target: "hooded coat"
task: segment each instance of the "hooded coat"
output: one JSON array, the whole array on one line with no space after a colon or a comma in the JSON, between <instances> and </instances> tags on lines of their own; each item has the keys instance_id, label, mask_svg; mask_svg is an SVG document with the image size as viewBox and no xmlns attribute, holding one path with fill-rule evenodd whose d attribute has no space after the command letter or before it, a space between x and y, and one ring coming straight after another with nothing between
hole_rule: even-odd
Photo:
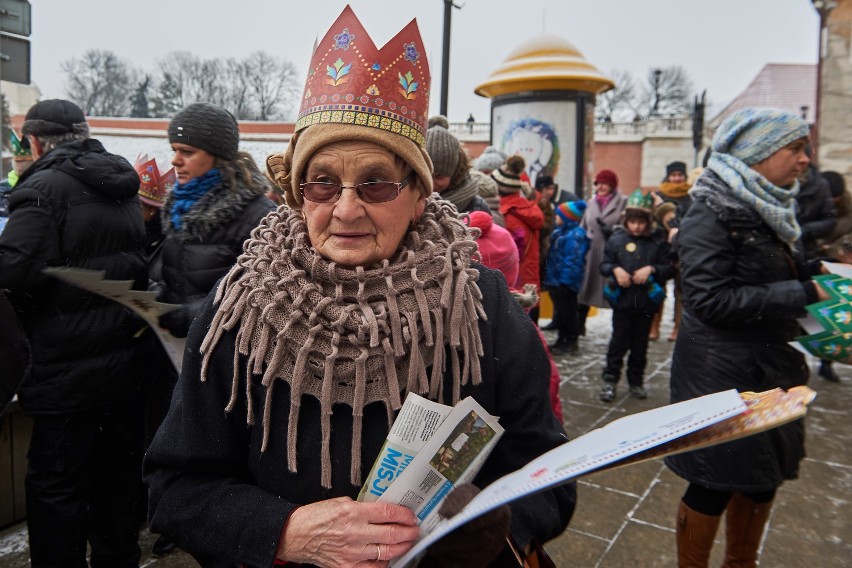
<instances>
[{"instance_id":1,"label":"hooded coat","mask_svg":"<svg viewBox=\"0 0 852 568\"><path fill-rule=\"evenodd\" d=\"M539 234L544 221L544 215L535 201L531 201L523 196L521 192L502 195L500 199L500 212L505 219L506 227L516 240L519 250L520 266L517 287L521 288L525 284L534 284L541 289L539 260L540 250L540 243Z\"/></svg>"},{"instance_id":2,"label":"hooded coat","mask_svg":"<svg viewBox=\"0 0 852 568\"><path fill-rule=\"evenodd\" d=\"M139 178L130 164L123 158L107 153L99 141L91 139L66 143L44 154L23 174L10 197L10 219L0 239L0 288L8 289L21 324L31 343L32 369L17 393L24 410L31 414L55 414L98 407L130 397L139 391L142 379L137 362L143 340L136 335L146 324L128 309L111 300L63 282L42 272L45 267L73 267L104 271L105 279L133 281L135 289L145 290L147 283L144 228L137 196Z\"/></svg>"},{"instance_id":3,"label":"hooded coat","mask_svg":"<svg viewBox=\"0 0 852 568\"><path fill-rule=\"evenodd\" d=\"M818 270L816 263L796 265L789 249L751 207L734 198L726 184L713 172L705 171L693 190L693 203L681 226L676 243L683 279L684 314L674 351L671 372L671 403L678 402L733 388L742 391L763 391L778 387L786 389L807 383L808 371L803 355L789 344L800 332L796 318L804 315L804 306L814 301L815 292L802 282ZM763 492L775 489L786 479L797 478L799 461L804 457L804 422L799 420L774 429L729 443L666 458L666 464L677 474L689 481L717 491ZM703 196L695 192L702 188L707 190Z\"/></svg>"}]
</instances>

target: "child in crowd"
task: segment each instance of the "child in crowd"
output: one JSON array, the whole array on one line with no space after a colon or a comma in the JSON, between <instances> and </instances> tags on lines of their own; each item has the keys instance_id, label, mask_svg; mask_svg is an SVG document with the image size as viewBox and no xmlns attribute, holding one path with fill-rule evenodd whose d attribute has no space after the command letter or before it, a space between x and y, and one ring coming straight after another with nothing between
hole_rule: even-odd
<instances>
[{"instance_id":1,"label":"child in crowd","mask_svg":"<svg viewBox=\"0 0 852 568\"><path fill-rule=\"evenodd\" d=\"M555 210L555 220L556 226L550 238L550 248L547 258L544 285L549 290L554 306L554 315L558 336L556 342L550 346L553 355L563 355L578 352L577 341L579 334L577 295L583 281L586 255L589 247L589 239L585 231L579 224L587 205L583 200L561 203Z\"/></svg>"},{"instance_id":2,"label":"child in crowd","mask_svg":"<svg viewBox=\"0 0 852 568\"><path fill-rule=\"evenodd\" d=\"M609 344L600 399L605 402L612 402L616 395L616 385L620 378L624 355L629 351L627 366L627 378L631 394L638 399L648 398L643 384L649 335L653 317L665 295L665 281L674 275L674 268L665 239L652 238L653 216L653 198L637 189L629 196L623 218L623 225L615 230L606 244L603 261L600 266L600 273L609 279L603 292L613 309L613 333Z\"/></svg>"}]
</instances>

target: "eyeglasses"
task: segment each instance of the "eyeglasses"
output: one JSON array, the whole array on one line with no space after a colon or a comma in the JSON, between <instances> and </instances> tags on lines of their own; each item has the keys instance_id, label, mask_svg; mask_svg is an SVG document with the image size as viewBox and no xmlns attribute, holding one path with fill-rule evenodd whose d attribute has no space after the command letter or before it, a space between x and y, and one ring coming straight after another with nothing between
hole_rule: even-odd
<instances>
[{"instance_id":1,"label":"eyeglasses","mask_svg":"<svg viewBox=\"0 0 852 568\"><path fill-rule=\"evenodd\" d=\"M409 174L399 182L378 181L361 183L354 186L344 186L338 183L322 182L306 182L300 183L300 193L308 201L319 203L329 203L336 202L342 194L343 189L354 189L360 199L366 203L378 203L391 201L397 198L403 189L409 185L411 174Z\"/></svg>"}]
</instances>

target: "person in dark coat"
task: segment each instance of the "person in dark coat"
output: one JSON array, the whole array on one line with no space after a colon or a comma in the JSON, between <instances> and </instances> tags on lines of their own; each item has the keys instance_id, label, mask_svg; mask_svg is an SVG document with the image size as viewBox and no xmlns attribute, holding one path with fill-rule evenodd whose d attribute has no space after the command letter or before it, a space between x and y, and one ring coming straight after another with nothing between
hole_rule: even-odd
<instances>
[{"instance_id":1,"label":"person in dark coat","mask_svg":"<svg viewBox=\"0 0 852 568\"><path fill-rule=\"evenodd\" d=\"M178 181L166 198L162 213L165 236L158 259L153 262L152 278L157 284L158 300L182 306L160 317L160 325L177 337L186 337L190 325L204 300L215 284L233 265L251 231L275 205L266 195L270 185L249 154L239 151L239 133L236 119L226 110L208 103L195 103L181 110L169 123L168 134L174 154L172 161Z\"/></svg>"},{"instance_id":2,"label":"person in dark coat","mask_svg":"<svg viewBox=\"0 0 852 568\"><path fill-rule=\"evenodd\" d=\"M107 152L98 140L91 139L83 111L69 100L41 100L28 111L22 131L36 161L21 177L10 199L10 219L0 239L0 288L6 288L32 349L32 369L17 392L21 407L34 421L26 480L28 534L32 566L86 566L88 541L92 566L136 566L139 560L138 531L143 504L140 498L142 444L141 389L143 377L140 353L145 353L145 339L138 335L145 323L122 305L42 273L46 267L72 267L103 271L106 279L133 281L135 289L144 290L147 284L144 244L145 235L137 195L139 180L129 162Z\"/></svg>"},{"instance_id":3,"label":"person in dark coat","mask_svg":"<svg viewBox=\"0 0 852 568\"><path fill-rule=\"evenodd\" d=\"M603 292L612 309L612 334L607 351L606 366L602 374L603 383L599 397L604 402L612 402L616 395L616 386L620 379L624 356L629 352L626 375L631 396L641 399L647 398L644 381L649 335L653 318L665 296L665 281L674 276L674 267L665 238L657 236L653 230L653 200L651 195L644 195L641 189L636 189L627 200L622 223L614 229L612 236L607 241L599 271L607 280Z\"/></svg>"},{"instance_id":4,"label":"person in dark coat","mask_svg":"<svg viewBox=\"0 0 852 568\"><path fill-rule=\"evenodd\" d=\"M691 191L693 203L682 223L675 243L683 277L684 311L681 330L675 345L671 373L671 403L733 388L742 391L763 391L778 387L786 389L807 383L808 371L803 354L787 343L800 334L797 318L804 315L804 306L829 297L811 277L819 272L818 263L796 263L792 248L802 233L795 216L798 179L810 162L805 152L809 131L807 123L793 114L773 109L743 109L729 116L717 130L709 163ZM763 530L776 490L785 480L797 478L799 461L804 457L804 424L799 420L761 434L709 448L666 458L667 466L690 483L677 512L677 543L680 566L706 566L722 512L726 512L726 566L754 566Z\"/></svg>"},{"instance_id":5,"label":"person in dark coat","mask_svg":"<svg viewBox=\"0 0 852 568\"><path fill-rule=\"evenodd\" d=\"M823 239L827 238L832 233L838 222L838 211L831 193L829 182L821 174L812 162L799 179L800 190L796 197L797 207L797 221L801 228L802 233L795 252L806 261L824 257L824 251L820 250ZM830 360L821 359L818 375L832 382L837 382L839 379ZM808 156L812 158L812 150L809 144L808 149Z\"/></svg>"},{"instance_id":6,"label":"person in dark coat","mask_svg":"<svg viewBox=\"0 0 852 568\"><path fill-rule=\"evenodd\" d=\"M796 197L797 209L797 221L801 229L800 246L797 247L797 253L802 255L803 260L811 260L820 256L819 245L819 240L827 237L831 234L837 223L837 209L833 200L828 182L823 177L812 163L798 181L800 190Z\"/></svg>"},{"instance_id":7,"label":"person in dark coat","mask_svg":"<svg viewBox=\"0 0 852 568\"><path fill-rule=\"evenodd\" d=\"M391 50L375 65L391 67L375 81L385 103L376 109L390 121L404 118L386 110L409 104L416 119L384 128L379 120L356 120L345 113L328 113L320 100L348 93L372 75L373 59L351 65L349 81L335 85L317 73L308 76L297 129L285 152L267 158L268 172L284 192L288 206L269 213L247 243L239 261L205 303L189 334L183 371L169 412L146 457L146 479L151 483L152 529L169 535L204 565L272 566L276 562L326 566L381 566L409 551L420 534L413 511L402 505L354 500L381 449L392 421L409 391L449 405L469 394L500 420L506 430L473 483L482 487L565 441L566 437L549 406L549 362L535 327L508 290L503 276L471 261L477 250L474 235L451 204L432 193L432 168L425 150L426 97L407 99L396 78L407 75L417 88L429 91L428 65L416 26L410 25L393 40L413 46L404 59ZM577 491L574 484L553 488L491 511L430 546L425 561L433 565L486 566L513 542L522 550L533 540L543 542L561 533L572 514ZM348 6L314 50L314 69L333 45L345 45L351 54L373 45L366 31Z\"/></svg>"}]
</instances>

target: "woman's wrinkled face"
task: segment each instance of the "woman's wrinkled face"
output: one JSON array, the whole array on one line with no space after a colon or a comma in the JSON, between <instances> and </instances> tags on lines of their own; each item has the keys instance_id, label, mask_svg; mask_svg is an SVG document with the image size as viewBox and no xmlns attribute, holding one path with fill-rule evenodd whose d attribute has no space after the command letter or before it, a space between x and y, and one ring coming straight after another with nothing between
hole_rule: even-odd
<instances>
[{"instance_id":1,"label":"woman's wrinkled face","mask_svg":"<svg viewBox=\"0 0 852 568\"><path fill-rule=\"evenodd\" d=\"M304 199L303 209L312 245L323 258L347 267L366 266L391 258L398 249L410 226L423 213L425 202L417 176L401 159L385 148L370 142L360 141L340 141L321 147L311 157L306 167L303 181L336 183L345 186L339 198L332 203L317 203ZM380 181L399 182L410 175L409 182L394 200L380 203L368 203L361 200L353 187L360 183Z\"/></svg>"},{"instance_id":2,"label":"woman's wrinkled face","mask_svg":"<svg viewBox=\"0 0 852 568\"><path fill-rule=\"evenodd\" d=\"M802 174L807 170L810 160L805 151L808 142L808 138L800 138L778 150L760 162L749 167L762 175L773 184L779 187L788 187Z\"/></svg>"},{"instance_id":3,"label":"woman's wrinkled face","mask_svg":"<svg viewBox=\"0 0 852 568\"><path fill-rule=\"evenodd\" d=\"M176 179L178 184L184 184L196 177L199 177L215 167L216 157L212 154L206 151L195 147L180 143L173 143L171 146L174 153L171 163L175 168Z\"/></svg>"}]
</instances>

